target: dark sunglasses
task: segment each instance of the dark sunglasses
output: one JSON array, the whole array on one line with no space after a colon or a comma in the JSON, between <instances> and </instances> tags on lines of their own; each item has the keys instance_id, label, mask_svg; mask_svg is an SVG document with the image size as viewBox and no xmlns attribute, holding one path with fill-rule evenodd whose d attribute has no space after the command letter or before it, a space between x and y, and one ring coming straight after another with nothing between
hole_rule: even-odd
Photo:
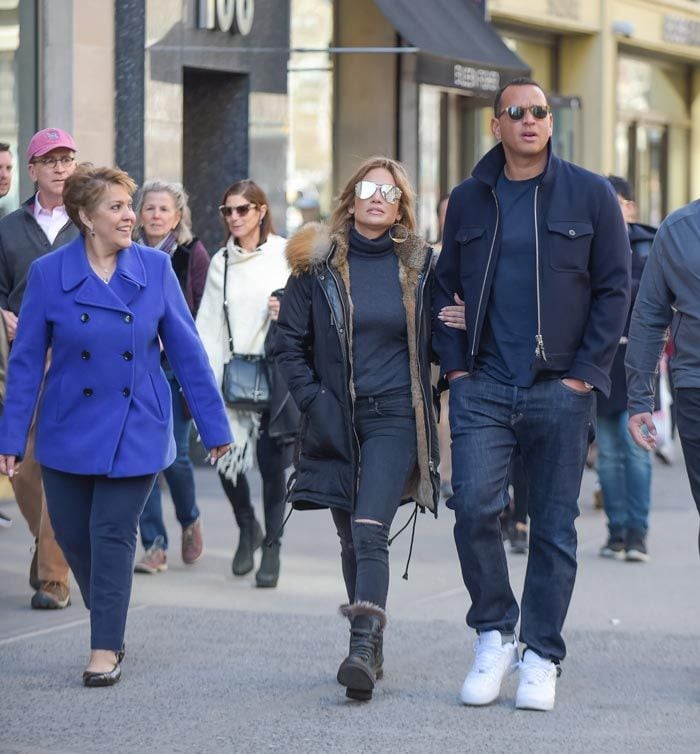
<instances>
[{"instance_id":1,"label":"dark sunglasses","mask_svg":"<svg viewBox=\"0 0 700 754\"><path fill-rule=\"evenodd\" d=\"M362 180L355 184L355 195L359 198L365 200L370 199L376 192L378 188L381 195L387 203L393 204L401 198L402 192L400 188L392 184L378 184L372 181Z\"/></svg>"},{"instance_id":2,"label":"dark sunglasses","mask_svg":"<svg viewBox=\"0 0 700 754\"><path fill-rule=\"evenodd\" d=\"M219 206L219 210L223 217L228 218L232 216L235 212L239 217L244 218L252 208L256 208L258 206L252 203L235 206L231 206L223 205Z\"/></svg>"},{"instance_id":3,"label":"dark sunglasses","mask_svg":"<svg viewBox=\"0 0 700 754\"><path fill-rule=\"evenodd\" d=\"M549 106L535 105L525 107L517 105L513 105L503 109L497 116L499 119L505 112L512 121L519 121L524 117L526 112L530 112L535 119L541 120L546 118L551 113L551 109Z\"/></svg>"}]
</instances>

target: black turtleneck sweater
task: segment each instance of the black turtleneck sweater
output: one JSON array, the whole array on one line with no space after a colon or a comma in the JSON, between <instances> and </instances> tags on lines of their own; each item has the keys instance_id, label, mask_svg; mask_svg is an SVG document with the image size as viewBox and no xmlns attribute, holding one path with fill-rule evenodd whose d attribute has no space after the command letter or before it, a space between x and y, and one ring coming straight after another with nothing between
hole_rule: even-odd
<instances>
[{"instance_id":1,"label":"black turtleneck sweater","mask_svg":"<svg viewBox=\"0 0 700 754\"><path fill-rule=\"evenodd\" d=\"M350 286L353 305L353 369L356 394L359 398L399 392L410 392L410 376L406 316L399 279L399 267L392 241L387 233L376 239L367 239L353 228L350 232L349 245Z\"/></svg>"}]
</instances>

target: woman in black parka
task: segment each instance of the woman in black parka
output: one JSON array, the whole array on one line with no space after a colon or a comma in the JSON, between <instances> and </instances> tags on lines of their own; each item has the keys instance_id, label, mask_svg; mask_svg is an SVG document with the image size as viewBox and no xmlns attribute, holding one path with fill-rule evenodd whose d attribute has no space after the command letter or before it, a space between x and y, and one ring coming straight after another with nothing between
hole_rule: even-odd
<instances>
[{"instance_id":1,"label":"woman in black parka","mask_svg":"<svg viewBox=\"0 0 700 754\"><path fill-rule=\"evenodd\" d=\"M382 675L382 637L389 580L388 541L390 525L401 502L412 500L436 514L439 496L438 451L430 375L432 250L415 233L414 194L402 165L381 156L364 162L344 187L329 226L307 224L288 242L286 254L292 271L281 307L275 348L277 363L302 414L294 476L290 483L289 500L295 508L330 507L340 541L342 569L349 601L340 611L351 620L350 649L336 676L352 699L370 699L376 678Z\"/></svg>"}]
</instances>

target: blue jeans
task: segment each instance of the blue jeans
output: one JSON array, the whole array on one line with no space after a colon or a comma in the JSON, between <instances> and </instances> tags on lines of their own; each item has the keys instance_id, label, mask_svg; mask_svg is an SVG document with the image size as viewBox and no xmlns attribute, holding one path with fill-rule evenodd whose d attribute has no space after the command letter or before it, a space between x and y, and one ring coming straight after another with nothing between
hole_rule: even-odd
<instances>
[{"instance_id":1,"label":"blue jeans","mask_svg":"<svg viewBox=\"0 0 700 754\"><path fill-rule=\"evenodd\" d=\"M511 589L499 521L510 462L516 447L521 454L529 485L528 512L530 516L529 556L522 599L520 640L539 655L559 662L567 652L561 633L573 589L577 565L575 520L579 513L577 500L588 446L594 435L592 394L575 392L556 379L537 382L529 389L502 384L478 374L457 379L450 384L450 414L454 495L446 504L455 511L454 533L464 581L473 602L467 614L467 624L478 631L498 630L505 634L514 632L519 615L518 605Z\"/></svg>"},{"instance_id":2,"label":"blue jeans","mask_svg":"<svg viewBox=\"0 0 700 754\"><path fill-rule=\"evenodd\" d=\"M627 429L628 412L624 411L612 416L599 416L597 422L597 433L598 453L597 468L600 480L610 535L623 536L626 529L647 530L650 504L650 492L652 467L650 453L636 445Z\"/></svg>"},{"instance_id":3,"label":"blue jeans","mask_svg":"<svg viewBox=\"0 0 700 754\"><path fill-rule=\"evenodd\" d=\"M192 420L185 416L182 396L179 383L171 373L166 372L172 395L173 430L177 456L173 464L163 472L171 493L177 518L183 529L193 523L200 515L195 498L194 468L189 456L189 442ZM164 550L168 547L167 533L163 520L161 494L160 487L157 480L148 498L139 522L142 544L146 550L154 543L157 537L162 537Z\"/></svg>"}]
</instances>

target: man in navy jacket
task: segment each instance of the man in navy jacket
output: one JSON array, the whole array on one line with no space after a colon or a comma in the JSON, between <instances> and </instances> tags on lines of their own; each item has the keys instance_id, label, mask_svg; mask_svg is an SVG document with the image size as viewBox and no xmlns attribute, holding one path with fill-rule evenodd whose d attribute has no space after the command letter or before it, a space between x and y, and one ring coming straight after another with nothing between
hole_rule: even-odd
<instances>
[{"instance_id":1,"label":"man in navy jacket","mask_svg":"<svg viewBox=\"0 0 700 754\"><path fill-rule=\"evenodd\" d=\"M556 678L566 651L561 632L575 581L577 500L588 445L593 436L594 389L606 394L610 391L609 371L627 315L630 286L630 249L625 225L615 194L605 179L557 157L551 150L553 119L543 88L529 79L516 79L497 93L491 130L499 142L474 168L472 176L452 191L448 206L442 250L436 269L436 313L458 294L466 304L466 332L447 327L437 319L434 341L443 377L449 382L454 494L447 504L457 515L454 533L464 580L473 601L466 622L479 633L475 660L461 690L462 703L481 706L497 699L504 676L518 667L518 648L514 633L520 610L510 587L499 522L510 459L517 448L524 460L529 482L530 554L523 595L520 639L525 646L516 701L517 708L547 710L554 706Z\"/></svg>"}]
</instances>

